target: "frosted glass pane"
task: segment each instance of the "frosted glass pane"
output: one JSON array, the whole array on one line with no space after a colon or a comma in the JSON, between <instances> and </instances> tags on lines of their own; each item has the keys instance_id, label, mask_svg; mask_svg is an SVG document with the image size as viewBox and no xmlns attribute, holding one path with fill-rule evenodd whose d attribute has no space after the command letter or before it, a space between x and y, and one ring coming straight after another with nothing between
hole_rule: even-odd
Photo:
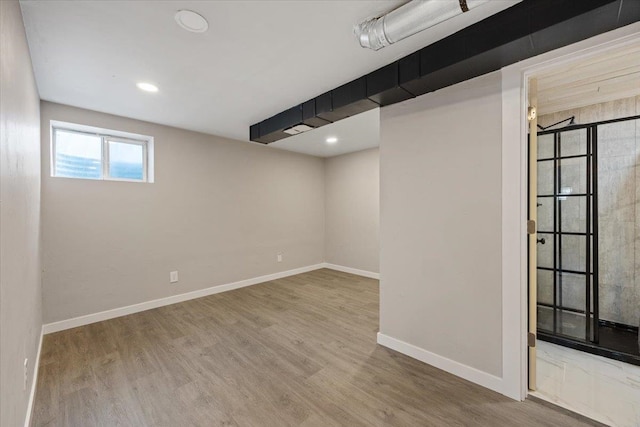
<instances>
[{"instance_id":1,"label":"frosted glass pane","mask_svg":"<svg viewBox=\"0 0 640 427\"><path fill-rule=\"evenodd\" d=\"M541 242L537 243L537 266L547 268L554 268L554 234L537 233L537 239L544 239L545 244Z\"/></svg>"},{"instance_id":2,"label":"frosted glass pane","mask_svg":"<svg viewBox=\"0 0 640 427\"><path fill-rule=\"evenodd\" d=\"M542 135L538 135L537 145L538 151L538 159L550 158L554 157L554 134L544 134Z\"/></svg>"},{"instance_id":3,"label":"frosted glass pane","mask_svg":"<svg viewBox=\"0 0 640 427\"><path fill-rule=\"evenodd\" d=\"M559 246L560 251L558 253L558 269L569 270L584 272L586 271L586 236L570 235L563 235L561 238L561 243Z\"/></svg>"},{"instance_id":4,"label":"frosted glass pane","mask_svg":"<svg viewBox=\"0 0 640 427\"><path fill-rule=\"evenodd\" d=\"M552 271L537 269L537 295L538 303L553 304L553 273Z\"/></svg>"},{"instance_id":5,"label":"frosted glass pane","mask_svg":"<svg viewBox=\"0 0 640 427\"><path fill-rule=\"evenodd\" d=\"M577 232L582 233L586 232L586 204L587 198L582 196L578 197L559 197L558 206L558 215L560 218L560 223L561 229L556 231L569 232Z\"/></svg>"},{"instance_id":6,"label":"frosted glass pane","mask_svg":"<svg viewBox=\"0 0 640 427\"><path fill-rule=\"evenodd\" d=\"M554 163L551 159L550 161L539 161L537 164L537 183L538 195L553 195L554 191Z\"/></svg>"},{"instance_id":7,"label":"frosted glass pane","mask_svg":"<svg viewBox=\"0 0 640 427\"><path fill-rule=\"evenodd\" d=\"M586 158L573 158L569 159L563 159L558 162L559 169L558 172L560 184L560 188L558 190L559 194L569 194L586 193L586 169L587 165Z\"/></svg>"},{"instance_id":8,"label":"frosted glass pane","mask_svg":"<svg viewBox=\"0 0 640 427\"><path fill-rule=\"evenodd\" d=\"M567 131L560 133L560 155L563 157L567 156L582 155L586 154L587 129L576 129L578 130Z\"/></svg>"},{"instance_id":9,"label":"frosted glass pane","mask_svg":"<svg viewBox=\"0 0 640 427\"><path fill-rule=\"evenodd\" d=\"M537 214L538 228L539 232L549 232L554 231L554 213L553 198L537 198Z\"/></svg>"},{"instance_id":10,"label":"frosted glass pane","mask_svg":"<svg viewBox=\"0 0 640 427\"><path fill-rule=\"evenodd\" d=\"M586 306L586 302L587 276L569 273L558 273L557 284L558 293L557 298L558 304L562 307L579 310L585 310Z\"/></svg>"},{"instance_id":11,"label":"frosted glass pane","mask_svg":"<svg viewBox=\"0 0 640 427\"><path fill-rule=\"evenodd\" d=\"M144 150L142 145L122 142L109 141L109 175L111 178L132 180L144 180Z\"/></svg>"},{"instance_id":12,"label":"frosted glass pane","mask_svg":"<svg viewBox=\"0 0 640 427\"><path fill-rule=\"evenodd\" d=\"M93 179L102 179L102 149L101 138L97 136L64 131L62 130L56 130L55 141L55 176L60 177L67 177Z\"/></svg>"}]
</instances>

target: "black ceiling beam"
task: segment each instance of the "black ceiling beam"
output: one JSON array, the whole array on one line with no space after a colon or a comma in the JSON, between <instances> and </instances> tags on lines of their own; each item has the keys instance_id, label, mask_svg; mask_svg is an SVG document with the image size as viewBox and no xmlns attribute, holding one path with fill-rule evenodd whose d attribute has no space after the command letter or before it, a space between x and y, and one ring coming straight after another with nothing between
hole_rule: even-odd
<instances>
[{"instance_id":1,"label":"black ceiling beam","mask_svg":"<svg viewBox=\"0 0 640 427\"><path fill-rule=\"evenodd\" d=\"M386 66L254 125L250 129L251 141L270 143L289 136L282 130L303 123L316 128L380 106L389 105L452 85L502 68L520 61L635 22L640 21L640 0L525 0Z\"/></svg>"}]
</instances>

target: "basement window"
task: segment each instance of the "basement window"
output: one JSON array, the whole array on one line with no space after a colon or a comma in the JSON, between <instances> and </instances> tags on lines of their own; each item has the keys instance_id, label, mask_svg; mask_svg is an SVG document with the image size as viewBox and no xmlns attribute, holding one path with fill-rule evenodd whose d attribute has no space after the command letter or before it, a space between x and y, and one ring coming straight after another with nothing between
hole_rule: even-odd
<instances>
[{"instance_id":1,"label":"basement window","mask_svg":"<svg viewBox=\"0 0 640 427\"><path fill-rule=\"evenodd\" d=\"M73 124L51 121L51 169L53 177L136 182L153 182L153 141L152 137Z\"/></svg>"}]
</instances>

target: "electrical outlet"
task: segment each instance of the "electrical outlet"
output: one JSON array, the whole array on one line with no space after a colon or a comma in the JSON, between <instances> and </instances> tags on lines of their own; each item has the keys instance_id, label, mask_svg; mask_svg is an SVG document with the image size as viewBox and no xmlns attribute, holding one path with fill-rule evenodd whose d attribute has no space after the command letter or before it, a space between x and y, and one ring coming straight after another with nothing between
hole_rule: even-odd
<instances>
[{"instance_id":1,"label":"electrical outlet","mask_svg":"<svg viewBox=\"0 0 640 427\"><path fill-rule=\"evenodd\" d=\"M170 272L170 283L177 283L178 281L178 271L174 271Z\"/></svg>"},{"instance_id":2,"label":"electrical outlet","mask_svg":"<svg viewBox=\"0 0 640 427\"><path fill-rule=\"evenodd\" d=\"M283 258L283 256L281 252L278 252L277 255L277 262L282 262Z\"/></svg>"},{"instance_id":3,"label":"electrical outlet","mask_svg":"<svg viewBox=\"0 0 640 427\"><path fill-rule=\"evenodd\" d=\"M28 383L28 358L25 358L24 360L23 373L23 391L26 391Z\"/></svg>"}]
</instances>

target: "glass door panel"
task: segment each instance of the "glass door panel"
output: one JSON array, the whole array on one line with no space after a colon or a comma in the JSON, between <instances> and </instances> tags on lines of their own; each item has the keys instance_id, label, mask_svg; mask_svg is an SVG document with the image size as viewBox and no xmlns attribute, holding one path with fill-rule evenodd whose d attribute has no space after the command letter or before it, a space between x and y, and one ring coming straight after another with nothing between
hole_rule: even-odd
<instances>
[{"instance_id":1,"label":"glass door panel","mask_svg":"<svg viewBox=\"0 0 640 427\"><path fill-rule=\"evenodd\" d=\"M593 287L592 280L594 268L592 231L594 227L592 170L591 129L587 127L546 132L538 135L538 166L537 170L538 202L537 206L538 222L537 264L538 270L538 329L543 332L581 341L592 341L595 318L593 310Z\"/></svg>"}]
</instances>

